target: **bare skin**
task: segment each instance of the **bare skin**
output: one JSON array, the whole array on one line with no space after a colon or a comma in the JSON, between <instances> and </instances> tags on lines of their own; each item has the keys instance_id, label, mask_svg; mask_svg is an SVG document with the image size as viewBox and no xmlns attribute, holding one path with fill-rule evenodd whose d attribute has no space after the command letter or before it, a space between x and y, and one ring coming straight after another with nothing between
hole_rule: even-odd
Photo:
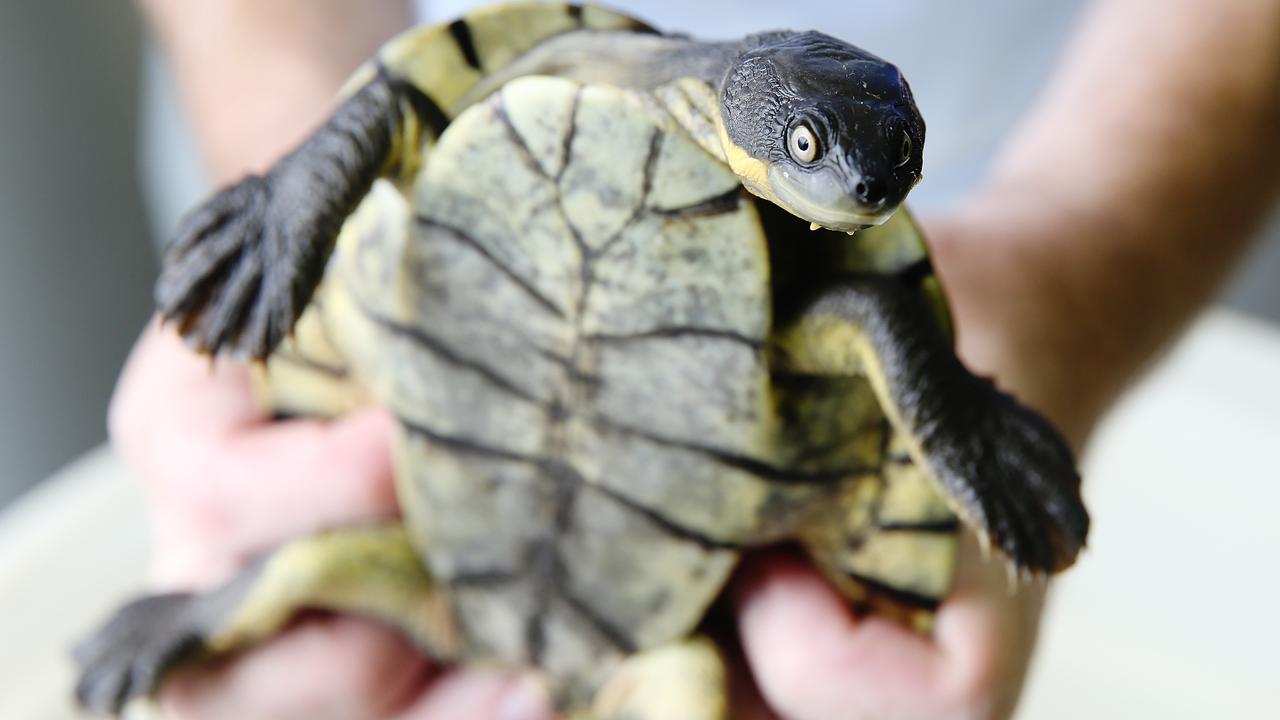
<instances>
[{"instance_id":1,"label":"bare skin","mask_svg":"<svg viewBox=\"0 0 1280 720\"><path fill-rule=\"evenodd\" d=\"M952 299L964 359L1055 420L1079 449L1104 410L1212 295L1277 197L1280 170L1280 0L1170 0L1155 14L1144 0L1096 0L1088 11L1045 96L1006 145L987 180L957 211L927 223L936 263ZM251 400L245 369L192 357L171 334L150 327L140 341L118 386L110 423L116 444L145 480L156 528L155 580L161 587L202 587L224 578L249 554L306 530L395 514L387 452L389 420L375 410L333 422L270 423ZM750 558L732 591L746 669L735 718L1003 718L1014 709L1034 642L1044 589L1026 586L1010 596L1002 567L981 560L972 542L964 548L957 590L940 612L936 635L928 641L880 620L859 618L806 564L785 553ZM238 0L195 6L173 0L141 1L172 58L211 174L219 184L264 166L298 140L330 107L332 94L350 70L410 17L405 2L354 5L340 0ZM213 670L185 672L163 698L175 717L545 718L534 687L512 676L439 671L389 633L353 619L320 618L303 621L283 637Z\"/></svg>"}]
</instances>

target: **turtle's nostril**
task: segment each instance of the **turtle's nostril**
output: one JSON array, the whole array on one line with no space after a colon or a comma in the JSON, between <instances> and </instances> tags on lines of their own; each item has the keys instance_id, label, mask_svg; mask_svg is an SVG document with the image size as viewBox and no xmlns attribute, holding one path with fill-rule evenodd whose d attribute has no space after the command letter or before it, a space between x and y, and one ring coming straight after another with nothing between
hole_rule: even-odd
<instances>
[{"instance_id":1,"label":"turtle's nostril","mask_svg":"<svg viewBox=\"0 0 1280 720\"><path fill-rule=\"evenodd\" d=\"M886 197L886 193L884 184L873 179L862 179L855 185L854 190L856 198L865 205L870 206L877 206L883 203Z\"/></svg>"}]
</instances>

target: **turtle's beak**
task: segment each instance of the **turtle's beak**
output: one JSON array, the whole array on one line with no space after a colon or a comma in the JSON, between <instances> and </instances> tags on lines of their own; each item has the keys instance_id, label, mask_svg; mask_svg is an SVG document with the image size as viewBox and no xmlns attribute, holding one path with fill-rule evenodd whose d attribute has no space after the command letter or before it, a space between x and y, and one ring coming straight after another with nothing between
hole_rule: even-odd
<instances>
[{"instance_id":1,"label":"turtle's beak","mask_svg":"<svg viewBox=\"0 0 1280 720\"><path fill-rule=\"evenodd\" d=\"M833 230L854 231L870 225L880 225L896 210L896 204L889 204L886 192L874 180L827 166L813 171L799 172L780 163L769 166L768 178L771 189L782 207L801 218Z\"/></svg>"}]
</instances>

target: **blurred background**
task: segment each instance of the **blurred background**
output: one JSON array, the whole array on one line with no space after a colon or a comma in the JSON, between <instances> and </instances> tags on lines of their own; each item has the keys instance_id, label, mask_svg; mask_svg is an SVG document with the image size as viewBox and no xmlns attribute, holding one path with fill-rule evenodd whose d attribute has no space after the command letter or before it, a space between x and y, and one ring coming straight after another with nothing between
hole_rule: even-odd
<instances>
[{"instance_id":1,"label":"blurred background","mask_svg":"<svg viewBox=\"0 0 1280 720\"><path fill-rule=\"evenodd\" d=\"M5 3L0 4L0 370L0 505L11 500L63 464L103 441L106 403L123 358L150 311L150 289L156 266L138 181L139 93L144 39L139 18L116 3Z\"/></svg>"},{"instance_id":2,"label":"blurred background","mask_svg":"<svg viewBox=\"0 0 1280 720\"><path fill-rule=\"evenodd\" d=\"M1043 669L1033 677L1026 717L1209 717L1198 710L1221 709L1214 717L1276 717L1250 713L1264 706L1280 713L1280 700L1259 690L1280 677L1275 657L1280 591L1270 554L1280 537L1265 511L1280 501L1280 465L1273 451L1280 429L1280 216L1225 289L1209 320L1125 401L1100 432L1085 469L1097 528L1082 568L1068 576L1056 598L1063 611L1046 629ZM150 314L156 245L204 188L158 54L148 47L140 18L123 3L0 3L0 509L104 441L107 400L129 347ZM102 528L102 570L80 579L79 591L113 597L136 586L145 539L138 502L118 469L99 453L84 461L111 475L114 484L93 490L90 513L60 518L58 527ZM41 568L13 548L40 536L50 552L68 551L38 519L75 500L66 488L29 501L28 513L0 510L0 596L8 594L5 578L30 577ZM980 157L991 148L946 134L962 124L929 113L929 98L958 91L903 62L940 148L965 148ZM1005 48L1027 60L1023 79L1010 83L1008 105L991 110L996 122L1014 116L1031 95L1057 47ZM3 619L47 614L46 598L37 593L0 604ZM916 204L926 210L954 199L958 186L923 184ZM937 24L940 44L963 36L970 9ZM663 2L655 17L680 28L681 3ZM917 26L884 44L928 44ZM1097 648L1127 645L1133 651L1098 663ZM1204 621L1214 609L1231 616L1225 626ZM1124 714L1108 712L1136 698L1147 699ZM1124 586L1124 603L1106 591ZM0 657L0 677L13 678L6 664ZM751 17L754 28L773 21Z\"/></svg>"}]
</instances>

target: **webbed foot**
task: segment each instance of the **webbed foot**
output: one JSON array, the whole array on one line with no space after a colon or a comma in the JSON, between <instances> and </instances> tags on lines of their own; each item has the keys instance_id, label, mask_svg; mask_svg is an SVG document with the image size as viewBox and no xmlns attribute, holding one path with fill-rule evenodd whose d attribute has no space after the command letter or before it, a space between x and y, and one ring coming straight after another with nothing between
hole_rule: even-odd
<instances>
[{"instance_id":1,"label":"webbed foot","mask_svg":"<svg viewBox=\"0 0 1280 720\"><path fill-rule=\"evenodd\" d=\"M152 694L166 670L197 651L203 643L189 594L176 593L143 597L125 606L102 628L75 648L74 655L81 674L76 687L76 698L87 711L101 715L116 715L132 699Z\"/></svg>"},{"instance_id":2,"label":"webbed foot","mask_svg":"<svg viewBox=\"0 0 1280 720\"><path fill-rule=\"evenodd\" d=\"M234 653L275 636L302 608L351 613L375 619L399 631L437 657L449 657L456 643L451 611L447 599L435 591L404 528L398 522L376 526L335 530L299 538L256 560L222 586L199 594L174 593L144 597L121 608L102 628L76 648L74 654L80 673L76 693L80 703L93 713L116 714L133 698L154 694L166 672L179 665Z\"/></svg>"},{"instance_id":3,"label":"webbed foot","mask_svg":"<svg viewBox=\"0 0 1280 720\"><path fill-rule=\"evenodd\" d=\"M971 376L965 379L971 387L958 393L945 421L937 423L920 438L924 456L942 486L954 500L959 513L978 531L980 540L1001 550L1020 571L1051 574L1070 566L1084 545L1090 521L1080 496L1080 480L1071 448L1047 420L982 378Z\"/></svg>"},{"instance_id":4,"label":"webbed foot","mask_svg":"<svg viewBox=\"0 0 1280 720\"><path fill-rule=\"evenodd\" d=\"M402 125L398 101L404 91L380 74L345 101L334 115L299 147L261 176L250 176L216 194L184 220L169 250L154 294L161 316L176 323L180 332L197 351L211 354L224 353L243 359L264 359L291 330L320 282L339 231L379 174L394 163L397 147L392 139Z\"/></svg>"},{"instance_id":5,"label":"webbed foot","mask_svg":"<svg viewBox=\"0 0 1280 720\"><path fill-rule=\"evenodd\" d=\"M158 308L164 319L176 321L179 331L198 352L213 354L224 352L241 358L264 359L291 328L323 271L323 258L298 258L300 250L317 243L313 238L290 236L285 211L273 205L270 177L251 176L216 195L185 219L169 250L155 293Z\"/></svg>"}]
</instances>

